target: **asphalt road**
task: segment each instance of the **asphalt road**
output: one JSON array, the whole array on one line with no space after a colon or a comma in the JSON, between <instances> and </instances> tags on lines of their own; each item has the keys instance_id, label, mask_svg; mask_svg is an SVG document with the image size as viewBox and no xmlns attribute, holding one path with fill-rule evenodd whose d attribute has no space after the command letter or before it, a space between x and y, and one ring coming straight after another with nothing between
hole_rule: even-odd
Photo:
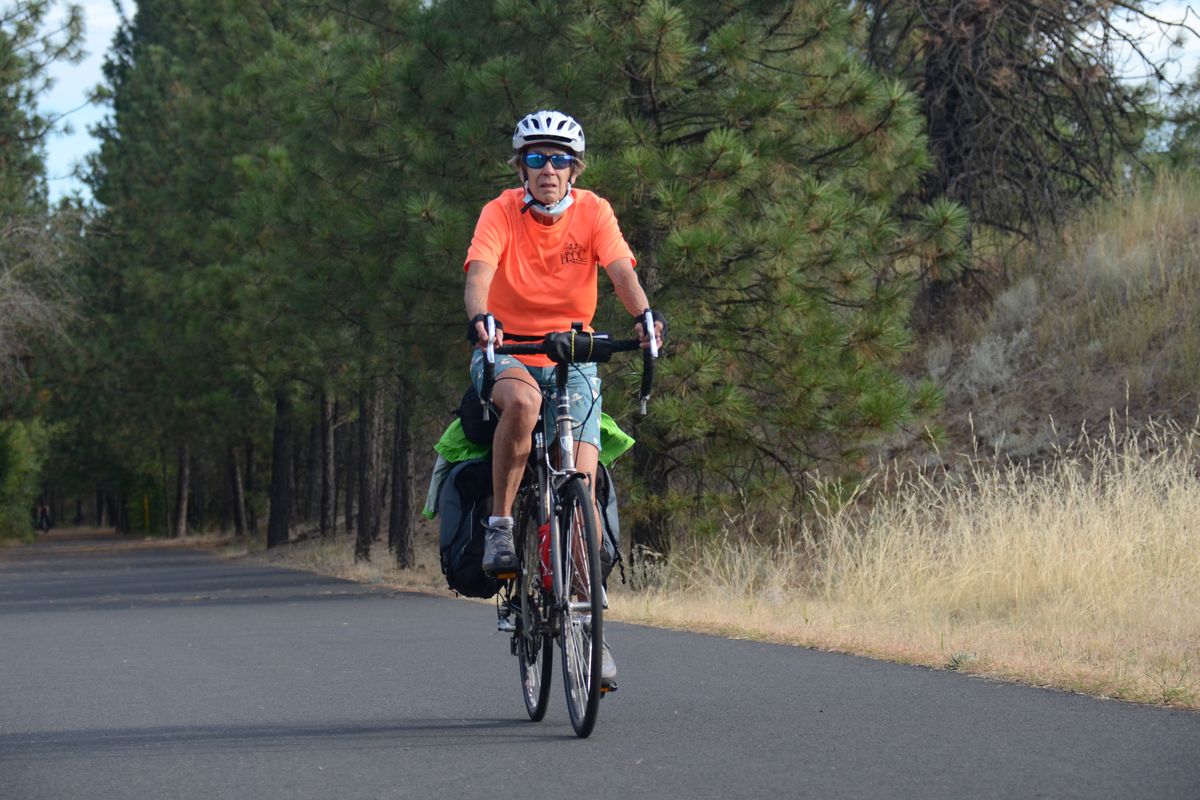
<instances>
[{"instance_id":1,"label":"asphalt road","mask_svg":"<svg viewBox=\"0 0 1200 800\"><path fill-rule=\"evenodd\" d=\"M516 664L488 606L369 587L287 570L228 563L204 552L54 532L35 546L0 551L0 798L7 800L141 798L370 799L508 796L703 798L1200 798L1200 715L1112 702L801 649L614 624L608 634L620 667L620 691L605 699L593 737L577 741L569 726L557 671L550 709L543 723L529 723L520 698Z\"/></svg>"}]
</instances>

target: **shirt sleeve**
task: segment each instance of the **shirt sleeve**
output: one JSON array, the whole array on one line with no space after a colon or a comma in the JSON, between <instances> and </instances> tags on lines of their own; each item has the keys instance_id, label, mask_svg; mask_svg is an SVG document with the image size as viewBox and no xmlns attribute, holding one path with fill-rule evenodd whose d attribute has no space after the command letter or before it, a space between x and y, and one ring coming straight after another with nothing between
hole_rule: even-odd
<instances>
[{"instance_id":1,"label":"shirt sleeve","mask_svg":"<svg viewBox=\"0 0 1200 800\"><path fill-rule=\"evenodd\" d=\"M509 232L499 200L493 200L484 206L476 226L463 268L466 272L471 261L481 261L499 268L502 253L509 236Z\"/></svg>"},{"instance_id":2,"label":"shirt sleeve","mask_svg":"<svg viewBox=\"0 0 1200 800\"><path fill-rule=\"evenodd\" d=\"M596 218L595 237L595 251L598 263L605 268L616 260L623 258L629 258L636 268L637 261L621 232L614 213L608 201L598 197L598 209Z\"/></svg>"}]
</instances>

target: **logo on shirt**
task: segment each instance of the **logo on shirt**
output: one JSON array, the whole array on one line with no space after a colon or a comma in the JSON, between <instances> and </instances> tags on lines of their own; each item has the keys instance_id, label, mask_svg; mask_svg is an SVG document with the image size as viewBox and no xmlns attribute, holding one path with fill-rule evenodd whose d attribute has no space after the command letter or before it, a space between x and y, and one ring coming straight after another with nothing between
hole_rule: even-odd
<instances>
[{"instance_id":1,"label":"logo on shirt","mask_svg":"<svg viewBox=\"0 0 1200 800\"><path fill-rule=\"evenodd\" d=\"M562 264L587 265L587 257L585 249L572 241L563 251L560 256Z\"/></svg>"}]
</instances>

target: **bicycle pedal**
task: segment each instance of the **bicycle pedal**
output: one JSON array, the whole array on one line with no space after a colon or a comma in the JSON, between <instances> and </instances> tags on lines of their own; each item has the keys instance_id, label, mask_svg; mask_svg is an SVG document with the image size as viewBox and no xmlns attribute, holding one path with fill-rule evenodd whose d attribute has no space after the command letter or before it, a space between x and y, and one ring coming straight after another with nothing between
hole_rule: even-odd
<instances>
[{"instance_id":1,"label":"bicycle pedal","mask_svg":"<svg viewBox=\"0 0 1200 800\"><path fill-rule=\"evenodd\" d=\"M517 578L519 573L516 571L507 571L503 572L496 572L493 576L498 580L509 580Z\"/></svg>"},{"instance_id":2,"label":"bicycle pedal","mask_svg":"<svg viewBox=\"0 0 1200 800\"><path fill-rule=\"evenodd\" d=\"M601 685L600 689L601 693L601 697L603 697L609 693L617 691L618 687L617 683L615 681L605 685Z\"/></svg>"}]
</instances>

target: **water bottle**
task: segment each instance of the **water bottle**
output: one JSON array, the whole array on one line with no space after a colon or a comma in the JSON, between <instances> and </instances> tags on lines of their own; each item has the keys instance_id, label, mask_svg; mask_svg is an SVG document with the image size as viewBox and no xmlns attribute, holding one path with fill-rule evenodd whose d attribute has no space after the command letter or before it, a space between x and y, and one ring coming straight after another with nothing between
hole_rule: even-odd
<instances>
[{"instance_id":1,"label":"water bottle","mask_svg":"<svg viewBox=\"0 0 1200 800\"><path fill-rule=\"evenodd\" d=\"M549 592L553 589L553 580L550 562L550 537L549 522L541 524L538 528L540 561L540 571L543 588Z\"/></svg>"}]
</instances>

